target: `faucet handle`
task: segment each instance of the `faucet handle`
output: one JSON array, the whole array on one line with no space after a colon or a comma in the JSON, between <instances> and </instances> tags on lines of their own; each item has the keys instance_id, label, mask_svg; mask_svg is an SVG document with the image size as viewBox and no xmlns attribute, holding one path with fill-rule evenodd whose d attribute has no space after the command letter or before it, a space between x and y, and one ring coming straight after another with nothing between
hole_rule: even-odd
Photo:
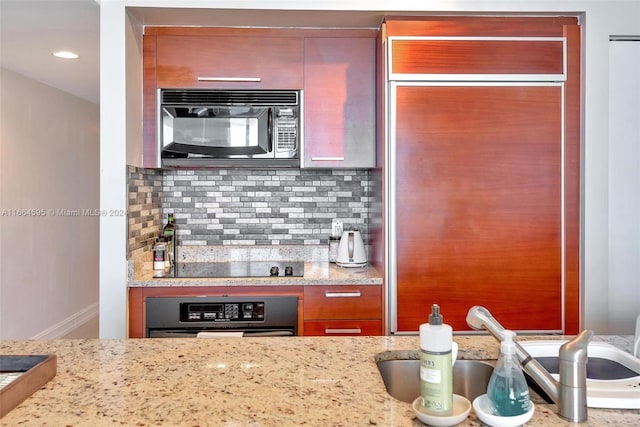
<instances>
[{"instance_id":1,"label":"faucet handle","mask_svg":"<svg viewBox=\"0 0 640 427\"><path fill-rule=\"evenodd\" d=\"M591 340L594 334L592 330L583 330L574 338L561 346L559 354L560 361L564 361L572 363L577 363L586 364L588 359L587 350L588 344Z\"/></svg>"},{"instance_id":2,"label":"faucet handle","mask_svg":"<svg viewBox=\"0 0 640 427\"><path fill-rule=\"evenodd\" d=\"M587 420L587 368L588 356L587 352L588 344L593 336L592 330L584 330L571 340L560 347L559 358L559 383L558 387L559 397L558 403L560 416L565 418L573 422L581 422Z\"/></svg>"}]
</instances>

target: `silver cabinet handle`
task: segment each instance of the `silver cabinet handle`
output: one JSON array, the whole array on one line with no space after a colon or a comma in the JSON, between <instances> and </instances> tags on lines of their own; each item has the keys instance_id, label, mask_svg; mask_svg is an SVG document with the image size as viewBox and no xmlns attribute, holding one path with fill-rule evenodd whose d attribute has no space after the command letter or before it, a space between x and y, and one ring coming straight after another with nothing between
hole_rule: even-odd
<instances>
[{"instance_id":1,"label":"silver cabinet handle","mask_svg":"<svg viewBox=\"0 0 640 427\"><path fill-rule=\"evenodd\" d=\"M328 334L359 334L363 331L359 328L340 328L342 329L334 328L325 328L325 333Z\"/></svg>"},{"instance_id":2,"label":"silver cabinet handle","mask_svg":"<svg viewBox=\"0 0 640 427\"><path fill-rule=\"evenodd\" d=\"M314 161L343 161L346 159L343 157L332 157L328 156L324 157L325 156L321 156L319 157L311 157L311 160Z\"/></svg>"},{"instance_id":3,"label":"silver cabinet handle","mask_svg":"<svg viewBox=\"0 0 640 427\"><path fill-rule=\"evenodd\" d=\"M260 82L262 78L256 77L198 77L197 80L200 81L205 81L226 82Z\"/></svg>"},{"instance_id":4,"label":"silver cabinet handle","mask_svg":"<svg viewBox=\"0 0 640 427\"><path fill-rule=\"evenodd\" d=\"M362 296L360 291L346 292L337 292L325 291L325 297L329 298L336 297L358 297Z\"/></svg>"}]
</instances>

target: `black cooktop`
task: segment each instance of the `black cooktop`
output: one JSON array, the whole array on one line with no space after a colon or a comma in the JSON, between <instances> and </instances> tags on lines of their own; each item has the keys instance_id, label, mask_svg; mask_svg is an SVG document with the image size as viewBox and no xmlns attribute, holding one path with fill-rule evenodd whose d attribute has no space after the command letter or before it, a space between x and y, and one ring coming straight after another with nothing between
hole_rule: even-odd
<instances>
[{"instance_id":1,"label":"black cooktop","mask_svg":"<svg viewBox=\"0 0 640 427\"><path fill-rule=\"evenodd\" d=\"M231 278L254 277L304 277L304 261L233 261L231 262L197 262L179 263L167 273L163 272L156 273L154 277L181 278Z\"/></svg>"}]
</instances>

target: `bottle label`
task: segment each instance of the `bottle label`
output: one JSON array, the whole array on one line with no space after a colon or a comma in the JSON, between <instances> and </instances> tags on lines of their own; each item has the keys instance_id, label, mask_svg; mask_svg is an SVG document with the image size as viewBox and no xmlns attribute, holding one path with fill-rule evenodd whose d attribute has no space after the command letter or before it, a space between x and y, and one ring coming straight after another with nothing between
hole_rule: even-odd
<instances>
[{"instance_id":1,"label":"bottle label","mask_svg":"<svg viewBox=\"0 0 640 427\"><path fill-rule=\"evenodd\" d=\"M423 401L423 405L426 410L435 414L447 415L452 413L453 401L452 360L452 355L451 351L445 352L432 352L421 350L420 355L420 373L421 395Z\"/></svg>"}]
</instances>

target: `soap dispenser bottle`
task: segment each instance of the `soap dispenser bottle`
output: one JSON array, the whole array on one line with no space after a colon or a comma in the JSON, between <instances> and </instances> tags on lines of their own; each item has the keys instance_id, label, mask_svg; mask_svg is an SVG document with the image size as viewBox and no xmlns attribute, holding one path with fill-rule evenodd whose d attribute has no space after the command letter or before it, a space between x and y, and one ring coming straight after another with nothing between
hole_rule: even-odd
<instances>
[{"instance_id":1,"label":"soap dispenser bottle","mask_svg":"<svg viewBox=\"0 0 640 427\"><path fill-rule=\"evenodd\" d=\"M452 350L452 326L443 323L443 319L440 313L440 309L437 304L433 304L428 323L422 324L419 329L420 341L420 375L421 395L425 411L431 414L444 416L451 415L453 411Z\"/></svg>"},{"instance_id":2,"label":"soap dispenser bottle","mask_svg":"<svg viewBox=\"0 0 640 427\"><path fill-rule=\"evenodd\" d=\"M521 368L515 353L515 332L508 330L504 330L504 338L501 344L501 351L488 385L487 392L491 408L497 416L514 416L526 413L530 407L530 398L528 386Z\"/></svg>"}]
</instances>

